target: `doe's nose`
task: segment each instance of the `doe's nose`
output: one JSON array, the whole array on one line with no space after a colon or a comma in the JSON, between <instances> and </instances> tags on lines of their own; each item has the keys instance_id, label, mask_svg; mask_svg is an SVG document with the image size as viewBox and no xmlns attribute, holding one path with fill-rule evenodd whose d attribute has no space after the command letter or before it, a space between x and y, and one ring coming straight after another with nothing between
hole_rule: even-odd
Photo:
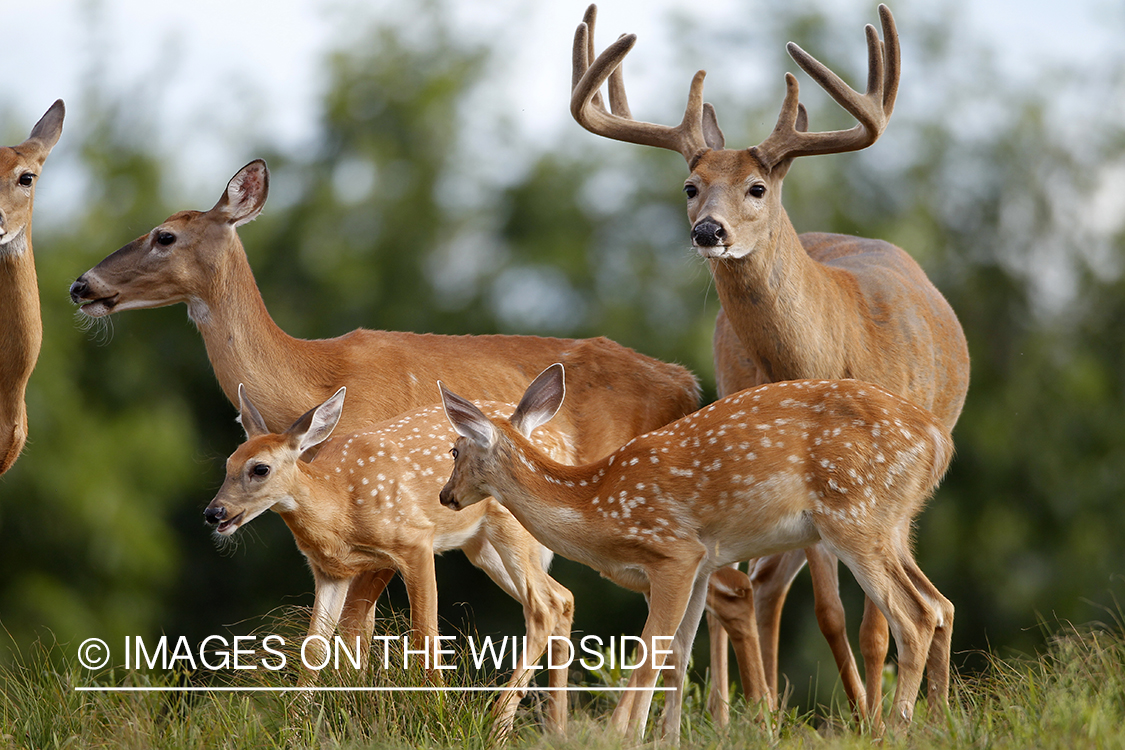
<instances>
[{"instance_id":1,"label":"doe's nose","mask_svg":"<svg viewBox=\"0 0 1125 750\"><path fill-rule=\"evenodd\" d=\"M77 303L87 295L89 290L89 286L84 277L79 277L70 287L69 291L72 302Z\"/></svg>"},{"instance_id":2,"label":"doe's nose","mask_svg":"<svg viewBox=\"0 0 1125 750\"><path fill-rule=\"evenodd\" d=\"M222 506L213 507L209 506L205 511L205 520L212 525L217 524L225 518L227 514L226 508Z\"/></svg>"}]
</instances>

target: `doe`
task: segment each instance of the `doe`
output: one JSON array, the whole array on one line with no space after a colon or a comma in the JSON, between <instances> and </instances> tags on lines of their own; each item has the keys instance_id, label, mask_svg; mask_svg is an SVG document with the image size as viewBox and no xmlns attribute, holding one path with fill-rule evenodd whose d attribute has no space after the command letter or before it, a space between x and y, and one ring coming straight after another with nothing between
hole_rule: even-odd
<instances>
[{"instance_id":1,"label":"doe","mask_svg":"<svg viewBox=\"0 0 1125 750\"><path fill-rule=\"evenodd\" d=\"M868 383L848 380L780 382L733 394L662 429L637 437L603 460L581 466L565 466L548 459L528 441L528 434L556 414L564 398L563 366L552 365L531 384L509 420L490 417L468 401L441 388L445 411L457 434L452 475L441 492L441 503L459 510L491 496L506 506L535 538L558 553L592 567L624 587L644 592L650 605L642 641L673 637L667 684L677 689L665 704L664 737L677 742L687 656L703 611L710 575L727 564L820 542L847 564L865 592L886 617L898 648L899 676L893 703L894 722L907 724L926 668L930 705L946 703L953 607L917 567L910 548L911 523L946 471L954 450L948 429L931 413ZM661 659L655 658L633 670L627 691L612 714L612 728L641 742Z\"/></svg>"},{"instance_id":2,"label":"doe","mask_svg":"<svg viewBox=\"0 0 1125 750\"><path fill-rule=\"evenodd\" d=\"M370 431L329 439L340 418L346 389L341 388L325 402L307 412L282 434L271 433L240 385L240 417L248 438L228 459L225 481L204 515L217 534L227 537L271 507L281 515L310 565L316 584L309 634L329 638L339 622L343 634L370 644L373 600L363 594L362 574L390 569L401 573L407 588L414 646L431 648L438 633L437 588L433 555L459 548L500 587L523 605L527 634L525 654L507 687L524 689L530 681L534 662L544 652L550 635L569 638L573 612L573 595L546 573L553 554L531 537L506 509L492 499L471 514L454 514L437 503L443 475L450 461L446 448L455 437L439 406L419 409L375 426ZM565 667L549 671L548 727L553 731L565 731ZM500 738L509 732L522 690L508 690L495 704L493 734ZM559 431L545 428L536 435L535 445L558 459L573 460L573 447ZM497 415L512 410L510 405L482 403L482 408ZM314 460L302 460L302 454L322 445Z\"/></svg>"}]
</instances>

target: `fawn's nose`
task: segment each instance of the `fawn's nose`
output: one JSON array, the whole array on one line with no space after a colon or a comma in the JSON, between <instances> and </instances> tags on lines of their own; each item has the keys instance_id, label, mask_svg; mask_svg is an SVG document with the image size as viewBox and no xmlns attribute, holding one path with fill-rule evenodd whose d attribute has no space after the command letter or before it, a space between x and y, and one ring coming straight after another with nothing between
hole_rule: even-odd
<instances>
[{"instance_id":1,"label":"fawn's nose","mask_svg":"<svg viewBox=\"0 0 1125 750\"><path fill-rule=\"evenodd\" d=\"M724 244L727 238L727 233L723 225L709 215L697 222L693 227L691 233L691 238L694 246L715 247Z\"/></svg>"},{"instance_id":2,"label":"fawn's nose","mask_svg":"<svg viewBox=\"0 0 1125 750\"><path fill-rule=\"evenodd\" d=\"M79 302L87 296L89 292L89 286L84 277L79 277L70 287L69 291L72 302L77 303Z\"/></svg>"},{"instance_id":3,"label":"fawn's nose","mask_svg":"<svg viewBox=\"0 0 1125 750\"><path fill-rule=\"evenodd\" d=\"M212 525L217 524L225 518L227 514L226 508L222 506L218 506L214 507L210 506L205 510L205 520Z\"/></svg>"}]
</instances>

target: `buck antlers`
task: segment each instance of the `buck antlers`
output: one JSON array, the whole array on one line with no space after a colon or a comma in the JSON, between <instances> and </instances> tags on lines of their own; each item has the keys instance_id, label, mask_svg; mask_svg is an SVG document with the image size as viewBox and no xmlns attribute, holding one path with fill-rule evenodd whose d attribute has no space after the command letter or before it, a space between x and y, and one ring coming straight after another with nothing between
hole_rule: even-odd
<instances>
[{"instance_id":1,"label":"buck antlers","mask_svg":"<svg viewBox=\"0 0 1125 750\"><path fill-rule=\"evenodd\" d=\"M792 57L828 94L859 122L852 129L840 131L806 132L807 114L799 99L799 87L795 76L786 72L786 94L776 126L766 140L751 149L768 169L798 156L856 151L872 145L882 133L893 111L899 81L900 61L898 38L892 14L885 5L878 6L883 32L882 41L873 25L866 25L869 63L867 93L858 94L828 68L791 41L786 47ZM636 41L636 35L623 35L592 61L596 6L590 6L576 32L574 42L571 111L575 119L590 132L613 139L677 151L691 164L695 156L707 149L721 149L725 143L712 106L703 103L704 70L696 73L692 81L683 120L675 128L634 120L628 107L621 65ZM608 79L610 110L606 111L599 90Z\"/></svg>"}]
</instances>

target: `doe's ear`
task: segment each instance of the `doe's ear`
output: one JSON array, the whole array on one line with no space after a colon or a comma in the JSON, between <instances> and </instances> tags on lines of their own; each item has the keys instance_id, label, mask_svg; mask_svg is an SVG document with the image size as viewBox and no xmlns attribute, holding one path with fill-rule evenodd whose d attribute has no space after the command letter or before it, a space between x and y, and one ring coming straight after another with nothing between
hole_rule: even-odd
<instances>
[{"instance_id":1,"label":"doe's ear","mask_svg":"<svg viewBox=\"0 0 1125 750\"><path fill-rule=\"evenodd\" d=\"M28 139L24 145L28 147L36 147L40 150L39 159L41 164L57 142L61 134L65 112L65 107L63 100L59 99L54 102L33 128Z\"/></svg>"},{"instance_id":2,"label":"doe's ear","mask_svg":"<svg viewBox=\"0 0 1125 750\"><path fill-rule=\"evenodd\" d=\"M528 387L509 421L527 438L536 427L548 422L558 411L565 395L564 370L562 363L556 363L545 369Z\"/></svg>"},{"instance_id":3,"label":"doe's ear","mask_svg":"<svg viewBox=\"0 0 1125 750\"><path fill-rule=\"evenodd\" d=\"M301 454L327 440L339 421L347 388L342 386L336 393L320 405L310 410L296 421L286 432L291 445Z\"/></svg>"},{"instance_id":4,"label":"doe's ear","mask_svg":"<svg viewBox=\"0 0 1125 750\"><path fill-rule=\"evenodd\" d=\"M226 221L236 227L249 222L256 218L263 209L268 196L269 182L269 172L264 160L258 159L248 164L232 177L224 193L212 209L225 218Z\"/></svg>"},{"instance_id":5,"label":"doe's ear","mask_svg":"<svg viewBox=\"0 0 1125 750\"><path fill-rule=\"evenodd\" d=\"M460 436L471 440L483 448L490 448L496 440L496 429L488 419L475 404L447 390L439 380L438 385L441 393L444 410L455 432Z\"/></svg>"},{"instance_id":6,"label":"doe's ear","mask_svg":"<svg viewBox=\"0 0 1125 750\"><path fill-rule=\"evenodd\" d=\"M240 408L239 420L245 431L248 439L260 435L269 434L269 430L258 410L249 399L244 384L240 383L238 389Z\"/></svg>"}]
</instances>

